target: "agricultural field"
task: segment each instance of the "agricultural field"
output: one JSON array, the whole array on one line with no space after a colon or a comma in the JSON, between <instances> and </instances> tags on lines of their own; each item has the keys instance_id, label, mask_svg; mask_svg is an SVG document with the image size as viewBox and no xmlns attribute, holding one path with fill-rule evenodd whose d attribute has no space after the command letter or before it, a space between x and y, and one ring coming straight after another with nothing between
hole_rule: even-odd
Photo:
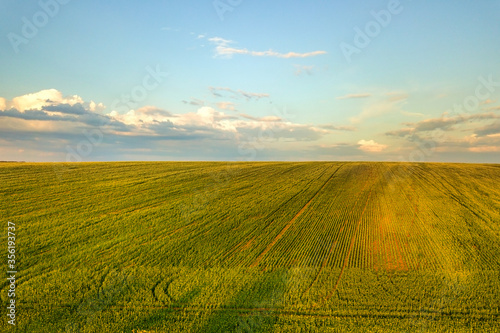
<instances>
[{"instance_id":1,"label":"agricultural field","mask_svg":"<svg viewBox=\"0 0 500 333\"><path fill-rule=\"evenodd\" d=\"M0 210L4 258L1 268L4 272L0 283L2 310L0 332L381 332L500 332L500 165L466 164L331 162L280 163L171 162L115 162L109 163L0 163ZM9 281L5 279L7 270L8 221L15 225L16 305L15 327L8 323Z\"/></svg>"}]
</instances>

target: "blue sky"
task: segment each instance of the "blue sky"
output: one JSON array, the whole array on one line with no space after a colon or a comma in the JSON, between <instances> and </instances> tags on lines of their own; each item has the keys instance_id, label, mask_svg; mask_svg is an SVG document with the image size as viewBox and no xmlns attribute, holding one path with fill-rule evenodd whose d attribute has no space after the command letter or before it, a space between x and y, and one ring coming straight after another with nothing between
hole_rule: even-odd
<instances>
[{"instance_id":1,"label":"blue sky","mask_svg":"<svg viewBox=\"0 0 500 333\"><path fill-rule=\"evenodd\" d=\"M500 162L500 1L494 1L319 1L143 1L139 2L58 0L24 1L4 0L0 8L0 160L55 161L156 160L363 160L483 162Z\"/></svg>"}]
</instances>

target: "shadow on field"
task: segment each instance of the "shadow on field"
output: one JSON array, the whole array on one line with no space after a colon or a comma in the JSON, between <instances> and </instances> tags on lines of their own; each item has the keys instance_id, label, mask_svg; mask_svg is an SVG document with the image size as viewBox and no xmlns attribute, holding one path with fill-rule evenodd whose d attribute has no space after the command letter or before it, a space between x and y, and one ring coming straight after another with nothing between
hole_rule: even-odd
<instances>
[{"instance_id":1,"label":"shadow on field","mask_svg":"<svg viewBox=\"0 0 500 333\"><path fill-rule=\"evenodd\" d=\"M251 284L245 286L229 301L220 309L213 312L198 331L203 332L267 332L274 326L277 321L276 311L283 307L284 295L287 289L288 275L285 269L281 269L272 272L264 273L258 280Z\"/></svg>"}]
</instances>

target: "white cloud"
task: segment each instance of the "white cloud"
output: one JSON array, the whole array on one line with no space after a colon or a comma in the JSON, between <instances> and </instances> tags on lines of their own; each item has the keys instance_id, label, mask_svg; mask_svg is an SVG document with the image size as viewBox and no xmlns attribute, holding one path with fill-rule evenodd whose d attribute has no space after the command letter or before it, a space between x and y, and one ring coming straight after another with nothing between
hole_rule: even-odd
<instances>
[{"instance_id":1,"label":"white cloud","mask_svg":"<svg viewBox=\"0 0 500 333\"><path fill-rule=\"evenodd\" d=\"M220 102L216 103L217 108L225 110L235 111L236 109L235 104L232 102L222 101L224 102Z\"/></svg>"},{"instance_id":2,"label":"white cloud","mask_svg":"<svg viewBox=\"0 0 500 333\"><path fill-rule=\"evenodd\" d=\"M46 89L48 90L43 90L36 93L28 94L14 98L11 102L7 102L7 108L14 108L22 112L26 110L34 109L39 110L46 106L58 104L68 104L72 106L78 103L83 103L82 98L76 95L71 96L67 97L63 97L61 92L55 89Z\"/></svg>"},{"instance_id":3,"label":"white cloud","mask_svg":"<svg viewBox=\"0 0 500 333\"><path fill-rule=\"evenodd\" d=\"M227 97L227 95L232 98L239 98L243 97L247 99L248 100L255 99L257 100L263 98L268 98L270 95L266 93L258 93L248 92L240 90L237 90L237 91L227 87L209 87L209 89L213 96L218 97ZM225 93L226 96L222 95Z\"/></svg>"},{"instance_id":4,"label":"white cloud","mask_svg":"<svg viewBox=\"0 0 500 333\"><path fill-rule=\"evenodd\" d=\"M401 114L406 115L404 116L415 117L425 117L425 114L412 112L402 111L401 110Z\"/></svg>"},{"instance_id":5,"label":"white cloud","mask_svg":"<svg viewBox=\"0 0 500 333\"><path fill-rule=\"evenodd\" d=\"M356 94L349 94L342 96L340 96L336 98L337 100L350 99L365 98L373 96L369 93L358 93Z\"/></svg>"},{"instance_id":6,"label":"white cloud","mask_svg":"<svg viewBox=\"0 0 500 333\"><path fill-rule=\"evenodd\" d=\"M41 91L20 96L14 98L10 101L0 96L0 110L15 109L23 113L28 110L41 110L45 107L62 104L66 104L73 106L76 104L84 104L83 100L80 96L76 95L63 97L62 93L55 89L46 89ZM92 101L88 105L92 107L92 111L102 110L105 108L101 103L97 104Z\"/></svg>"},{"instance_id":7,"label":"white cloud","mask_svg":"<svg viewBox=\"0 0 500 333\"><path fill-rule=\"evenodd\" d=\"M356 129L355 127L351 126L339 126L331 124L327 124L323 125L320 125L321 128L333 131L355 131Z\"/></svg>"},{"instance_id":8,"label":"white cloud","mask_svg":"<svg viewBox=\"0 0 500 333\"><path fill-rule=\"evenodd\" d=\"M102 104L104 103L96 103L93 101L92 100L89 104L89 110L95 112L100 112L104 110L105 108L106 107Z\"/></svg>"},{"instance_id":9,"label":"white cloud","mask_svg":"<svg viewBox=\"0 0 500 333\"><path fill-rule=\"evenodd\" d=\"M294 52L282 53L276 52L272 50L262 51L252 51L247 49L235 48L228 46L233 43L233 41L224 39L220 37L213 37L208 40L217 46L215 50L216 56L229 57L235 54L248 55L260 57L266 57L289 58L303 58L316 56L323 55L327 53L326 51L317 51L302 53Z\"/></svg>"},{"instance_id":10,"label":"white cloud","mask_svg":"<svg viewBox=\"0 0 500 333\"><path fill-rule=\"evenodd\" d=\"M358 140L359 149L365 152L380 152L384 150L389 146L386 145L377 143L373 140L365 141L367 140L360 140L359 142Z\"/></svg>"},{"instance_id":11,"label":"white cloud","mask_svg":"<svg viewBox=\"0 0 500 333\"><path fill-rule=\"evenodd\" d=\"M127 125L131 125L140 126L144 124L149 124L157 122L168 121L172 116L168 111L162 110L152 106L146 106L136 110L131 110L125 114L120 114L116 111L112 111L109 116Z\"/></svg>"},{"instance_id":12,"label":"white cloud","mask_svg":"<svg viewBox=\"0 0 500 333\"><path fill-rule=\"evenodd\" d=\"M297 76L299 76L303 74L312 75L313 73L314 66L298 65L294 65L295 69L296 67L295 74Z\"/></svg>"},{"instance_id":13,"label":"white cloud","mask_svg":"<svg viewBox=\"0 0 500 333\"><path fill-rule=\"evenodd\" d=\"M260 121L267 122L278 122L283 120L279 117L275 116L255 117L245 114L240 114L241 117L252 120L262 122Z\"/></svg>"}]
</instances>

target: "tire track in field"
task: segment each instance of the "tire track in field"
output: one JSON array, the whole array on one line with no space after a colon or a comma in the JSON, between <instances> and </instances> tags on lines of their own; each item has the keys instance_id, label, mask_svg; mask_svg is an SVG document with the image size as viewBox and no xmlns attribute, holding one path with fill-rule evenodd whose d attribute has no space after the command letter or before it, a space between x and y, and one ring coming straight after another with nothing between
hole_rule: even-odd
<instances>
[{"instance_id":1,"label":"tire track in field","mask_svg":"<svg viewBox=\"0 0 500 333\"><path fill-rule=\"evenodd\" d=\"M362 212L359 218L357 223L356 228L351 239L348 251L344 259L341 271L338 277L335 285L333 290L322 300L320 304L326 302L334 295L337 290L350 257L350 255L354 246L354 242L360 226L361 225L361 221L363 217L369 202L372 192L372 188L369 193L365 204ZM314 307L320 306L319 305L319 304L315 304Z\"/></svg>"},{"instance_id":2,"label":"tire track in field","mask_svg":"<svg viewBox=\"0 0 500 333\"><path fill-rule=\"evenodd\" d=\"M422 316L423 311L409 310L404 312L392 310L386 311L381 311L357 310L357 313L348 313L337 311L331 314L312 311L276 308L227 307L222 307L217 304L209 304L205 307L201 306L180 306L166 305L162 306L134 305L109 305L107 309L132 310L148 309L157 310L166 310L187 313L193 312L198 315L201 312L206 312L210 314L217 313L232 313L239 312L238 316L253 316L257 313L271 313L275 316L294 316L316 318L351 318L355 317L370 318L378 318L385 319L389 318L404 319L409 319ZM425 309L425 312L428 316L429 320L435 320L435 318L441 318L456 319L463 318L468 320L473 319L488 322L488 321L495 322L496 318L500 318L500 313L489 313L487 314L479 312L472 313L465 310L451 310L443 312L441 309ZM51 308L64 309L71 309L75 305L67 304L61 304L59 305L51 305ZM33 305L42 304L30 302L30 305L23 305L23 309L36 310L40 308Z\"/></svg>"},{"instance_id":3,"label":"tire track in field","mask_svg":"<svg viewBox=\"0 0 500 333\"><path fill-rule=\"evenodd\" d=\"M287 224L277 236L273 240L266 248L257 258L250 266L252 268L258 265L263 257L267 254L270 250L283 235L291 226L296 220L308 207L312 202L318 195L326 186L335 175L339 171L343 165L340 165L326 181L323 185L313 196L300 210Z\"/></svg>"}]
</instances>

